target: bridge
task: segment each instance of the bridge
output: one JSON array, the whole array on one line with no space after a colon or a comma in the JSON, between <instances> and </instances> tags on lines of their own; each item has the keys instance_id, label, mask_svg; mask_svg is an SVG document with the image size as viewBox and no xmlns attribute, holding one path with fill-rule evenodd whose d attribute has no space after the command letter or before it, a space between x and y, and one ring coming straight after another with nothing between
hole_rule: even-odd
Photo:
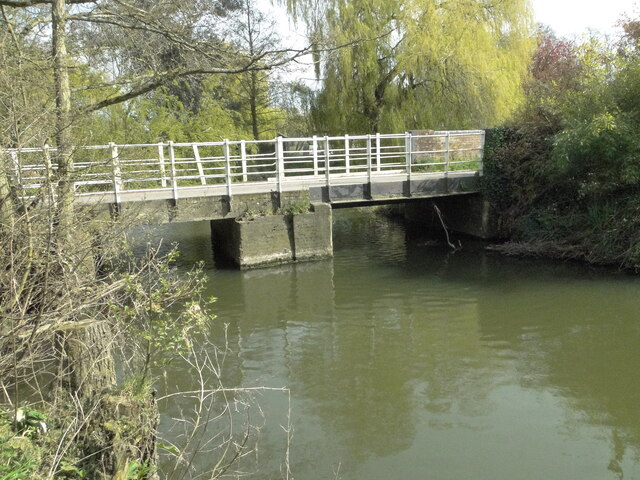
<instances>
[{"instance_id":1,"label":"bridge","mask_svg":"<svg viewBox=\"0 0 640 480\"><path fill-rule=\"evenodd\" d=\"M330 255L332 250L330 220L331 208L361 204L384 203L448 196L459 196L477 192L483 164L484 130L466 130L462 131L416 131L397 134L355 135L292 138L278 137L270 140L197 142L183 143L169 141L151 144L115 144L75 147L72 153L74 164L73 178L76 203L100 212L150 223L211 220L213 236L228 246L226 254L242 266L319 257ZM55 173L51 160L56 155L56 147L41 147L4 150L13 164L17 182L22 185L25 195L35 194ZM266 238L275 230L281 231L274 247L275 254L241 253L242 245L275 242ZM263 238L263 242L249 242L248 236ZM256 235L241 232L250 229L260 231ZM251 226L244 220L252 216Z\"/></svg>"}]
</instances>

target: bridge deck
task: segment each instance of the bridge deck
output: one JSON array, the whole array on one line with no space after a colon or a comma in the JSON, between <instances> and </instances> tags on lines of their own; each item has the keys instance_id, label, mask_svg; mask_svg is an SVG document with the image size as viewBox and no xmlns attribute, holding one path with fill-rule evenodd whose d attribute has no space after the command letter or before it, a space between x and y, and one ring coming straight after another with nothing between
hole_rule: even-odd
<instances>
[{"instance_id":1,"label":"bridge deck","mask_svg":"<svg viewBox=\"0 0 640 480\"><path fill-rule=\"evenodd\" d=\"M74 148L74 180L77 202L82 204L111 203L118 204L159 200L175 200L202 197L228 197L275 192L315 191L324 190L324 201L335 202L354 199L342 194L351 191L367 199L386 191L388 196L439 195L451 193L449 188L433 187L442 181L455 183L481 174L485 131L471 131L407 132L403 134L292 138L279 137L269 141L236 141L123 145L114 144ZM2 150L13 162L16 179L27 195L36 195L41 187L55 177L55 147Z\"/></svg>"},{"instance_id":2,"label":"bridge deck","mask_svg":"<svg viewBox=\"0 0 640 480\"><path fill-rule=\"evenodd\" d=\"M462 191L437 191L433 189L438 180L447 180L456 181L478 177L478 171L466 170L447 173L413 174L409 180L406 174L392 174L372 175L370 184L376 186L380 192L385 192L385 186L393 188L387 188L388 194L379 193L379 199L393 197L403 197L427 195L440 195L450 193L466 193ZM171 188L163 188L120 191L120 203L165 200L172 200L207 197L228 197L227 185L222 184L214 185L180 187L177 197ZM275 192L317 191L327 185L325 178L301 177L290 177L280 185L280 191L275 179L262 182L250 182L233 185L233 196L261 194ZM348 187L369 185L369 178L361 175L349 175L335 176L331 175L329 186L333 191L341 192L339 187ZM114 192L97 192L78 195L75 201L80 204L114 203ZM371 194L366 198L351 197L338 194L327 199L329 203L350 202L357 200L367 201L373 199ZM409 183L411 190L404 189L401 193L393 193L398 191L398 185ZM476 191L473 186L467 191Z\"/></svg>"}]
</instances>

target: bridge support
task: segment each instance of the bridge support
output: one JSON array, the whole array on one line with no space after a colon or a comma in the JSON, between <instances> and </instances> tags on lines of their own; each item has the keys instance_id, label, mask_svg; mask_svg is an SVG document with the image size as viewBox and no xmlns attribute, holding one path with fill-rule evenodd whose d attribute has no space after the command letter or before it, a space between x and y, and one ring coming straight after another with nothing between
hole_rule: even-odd
<instances>
[{"instance_id":1,"label":"bridge support","mask_svg":"<svg viewBox=\"0 0 640 480\"><path fill-rule=\"evenodd\" d=\"M331 257L333 253L332 236L332 219L331 208L328 204L314 203L309 213L251 216L211 221L212 241L215 255L230 260L242 269L246 269L278 264L314 260Z\"/></svg>"},{"instance_id":2,"label":"bridge support","mask_svg":"<svg viewBox=\"0 0 640 480\"><path fill-rule=\"evenodd\" d=\"M489 203L479 194L467 194L434 198L417 201L407 202L404 207L405 220L411 223L418 223L428 228L441 229L442 225L434 207L434 204L439 208L446 226L449 230L483 239L491 239L497 236L496 216L492 211Z\"/></svg>"}]
</instances>

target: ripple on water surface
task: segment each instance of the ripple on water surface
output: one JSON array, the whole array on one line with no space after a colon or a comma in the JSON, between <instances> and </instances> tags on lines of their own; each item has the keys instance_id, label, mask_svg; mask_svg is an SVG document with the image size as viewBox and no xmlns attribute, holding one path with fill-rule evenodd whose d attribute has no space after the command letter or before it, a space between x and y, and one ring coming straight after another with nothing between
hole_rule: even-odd
<instances>
[{"instance_id":1,"label":"ripple on water surface","mask_svg":"<svg viewBox=\"0 0 640 480\"><path fill-rule=\"evenodd\" d=\"M337 478L362 480L389 479L596 479L640 478L640 328L640 283L636 278L574 265L509 259L485 253L463 239L463 250L452 255L447 248L409 236L401 224L365 212L335 211L334 216L334 260L248 272L209 269L211 293L218 297L218 325L228 323L229 356L225 367L232 386L288 386L291 390L292 423L295 429L290 459L294 477L307 480ZM242 467L260 469L256 478L281 478L287 440L280 425L286 425L287 395L266 394L257 398L267 419L260 433L261 450L260 463ZM183 239L189 253L210 251L210 245L193 248ZM220 343L222 329L218 327L215 339ZM199 459L199 468L205 468L207 460Z\"/></svg>"}]
</instances>

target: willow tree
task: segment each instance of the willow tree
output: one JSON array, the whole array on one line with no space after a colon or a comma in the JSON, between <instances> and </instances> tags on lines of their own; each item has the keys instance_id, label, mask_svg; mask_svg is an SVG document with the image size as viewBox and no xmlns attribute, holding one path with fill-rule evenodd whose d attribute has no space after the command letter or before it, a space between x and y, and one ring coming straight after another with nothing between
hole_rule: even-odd
<instances>
[{"instance_id":1,"label":"willow tree","mask_svg":"<svg viewBox=\"0 0 640 480\"><path fill-rule=\"evenodd\" d=\"M316 104L315 121L319 129L329 131L369 132L424 127L481 127L499 122L509 115L522 99L521 86L534 47L531 9L527 0L325 0L320 11L311 0L293 0L288 5L300 18L304 18L314 39L326 42L331 46L350 45L318 56L322 86Z\"/></svg>"}]
</instances>

